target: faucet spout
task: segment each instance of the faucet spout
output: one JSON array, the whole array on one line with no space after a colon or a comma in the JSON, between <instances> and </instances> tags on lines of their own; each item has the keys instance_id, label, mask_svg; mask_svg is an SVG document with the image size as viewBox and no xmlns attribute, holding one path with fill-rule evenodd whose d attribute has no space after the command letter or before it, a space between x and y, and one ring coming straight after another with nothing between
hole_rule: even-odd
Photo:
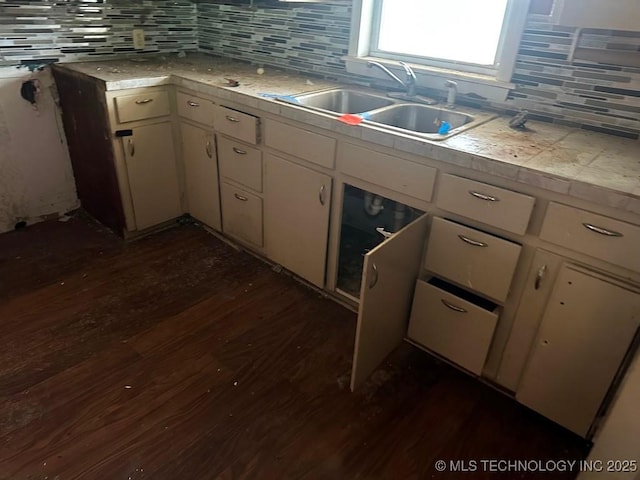
<instances>
[{"instance_id":1,"label":"faucet spout","mask_svg":"<svg viewBox=\"0 0 640 480\"><path fill-rule=\"evenodd\" d=\"M416 75L412 68L404 62L400 62L400 65L404 68L406 76L405 82L396 75L384 65L375 61L368 61L366 66L370 68L375 66L381 70L391 78L403 87L406 93L407 97L414 97L416 94Z\"/></svg>"},{"instance_id":2,"label":"faucet spout","mask_svg":"<svg viewBox=\"0 0 640 480\"><path fill-rule=\"evenodd\" d=\"M384 65L378 62L374 61L368 61L367 63L367 67L370 68L375 66L381 70L385 73L391 78L398 83L404 88L407 89L407 86L404 81L403 81Z\"/></svg>"}]
</instances>

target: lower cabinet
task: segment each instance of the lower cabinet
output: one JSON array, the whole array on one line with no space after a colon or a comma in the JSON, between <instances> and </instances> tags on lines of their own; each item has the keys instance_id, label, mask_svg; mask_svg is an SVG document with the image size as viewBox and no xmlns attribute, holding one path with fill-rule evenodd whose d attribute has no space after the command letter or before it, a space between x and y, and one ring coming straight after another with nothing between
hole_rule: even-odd
<instances>
[{"instance_id":1,"label":"lower cabinet","mask_svg":"<svg viewBox=\"0 0 640 480\"><path fill-rule=\"evenodd\" d=\"M429 219L428 215L423 215L390 237L365 255L351 379L351 390L358 388L366 379L403 340L406 334L416 280L418 276Z\"/></svg>"},{"instance_id":2,"label":"lower cabinet","mask_svg":"<svg viewBox=\"0 0 640 480\"><path fill-rule=\"evenodd\" d=\"M193 217L216 230L221 230L221 224L220 203L218 183L218 168L215 147L213 141L213 132L184 122L180 124L182 140L182 150L185 169L186 191L189 213Z\"/></svg>"},{"instance_id":3,"label":"lower cabinet","mask_svg":"<svg viewBox=\"0 0 640 480\"><path fill-rule=\"evenodd\" d=\"M263 247L263 207L261 198L243 189L225 182L221 182L221 196L222 210L223 232L243 242L259 248Z\"/></svg>"},{"instance_id":4,"label":"lower cabinet","mask_svg":"<svg viewBox=\"0 0 640 480\"><path fill-rule=\"evenodd\" d=\"M153 226L180 216L182 212L173 138L173 128L170 122L134 127L130 136L122 137L127 172L137 231Z\"/></svg>"},{"instance_id":5,"label":"lower cabinet","mask_svg":"<svg viewBox=\"0 0 640 480\"><path fill-rule=\"evenodd\" d=\"M432 277L428 282L419 280L416 284L412 310L407 334L408 338L477 375L481 374L489 349L498 318L497 305Z\"/></svg>"},{"instance_id":6,"label":"lower cabinet","mask_svg":"<svg viewBox=\"0 0 640 480\"><path fill-rule=\"evenodd\" d=\"M570 264L564 264L560 269L527 364L516 393L517 400L583 437L587 436L597 414L629 350L640 323L640 294L627 285Z\"/></svg>"},{"instance_id":7,"label":"lower cabinet","mask_svg":"<svg viewBox=\"0 0 640 480\"><path fill-rule=\"evenodd\" d=\"M265 249L268 257L318 287L324 287L332 182L330 176L291 162L271 154L266 154L264 167L265 229Z\"/></svg>"}]
</instances>

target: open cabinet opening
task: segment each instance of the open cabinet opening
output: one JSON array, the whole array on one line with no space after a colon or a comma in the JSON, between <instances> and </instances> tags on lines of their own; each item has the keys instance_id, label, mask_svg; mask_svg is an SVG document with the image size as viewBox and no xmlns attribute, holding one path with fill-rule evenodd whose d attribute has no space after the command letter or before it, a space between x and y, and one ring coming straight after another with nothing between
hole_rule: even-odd
<instances>
[{"instance_id":1,"label":"open cabinet opening","mask_svg":"<svg viewBox=\"0 0 640 480\"><path fill-rule=\"evenodd\" d=\"M364 256L391 235L421 216L423 212L401 203L373 193L345 184L344 189L338 258L337 291L357 300L360 295Z\"/></svg>"}]
</instances>

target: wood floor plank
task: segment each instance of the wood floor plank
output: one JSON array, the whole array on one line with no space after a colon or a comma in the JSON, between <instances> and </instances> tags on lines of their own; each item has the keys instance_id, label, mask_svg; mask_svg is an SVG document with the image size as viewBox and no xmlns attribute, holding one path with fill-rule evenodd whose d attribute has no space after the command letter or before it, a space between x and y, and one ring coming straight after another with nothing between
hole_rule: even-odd
<instances>
[{"instance_id":1,"label":"wood floor plank","mask_svg":"<svg viewBox=\"0 0 640 480\"><path fill-rule=\"evenodd\" d=\"M0 236L0 479L284 479L383 479L460 478L459 474L436 472L435 460L584 458L588 449L585 442L501 394L407 344L400 347L359 391L351 393L348 389L356 315L246 253L234 249L194 225L183 225L127 244L85 216L77 215L67 222L48 222ZM467 479L506 478L485 472L465 473ZM517 478L538 479L540 474L522 474ZM554 478L575 479L575 471Z\"/></svg>"}]
</instances>

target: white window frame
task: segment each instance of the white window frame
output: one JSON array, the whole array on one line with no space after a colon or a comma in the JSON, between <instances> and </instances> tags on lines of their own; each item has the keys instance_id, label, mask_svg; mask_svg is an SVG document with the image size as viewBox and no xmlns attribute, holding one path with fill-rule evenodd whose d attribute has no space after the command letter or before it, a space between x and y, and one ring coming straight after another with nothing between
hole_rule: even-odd
<instances>
[{"instance_id":1,"label":"white window frame","mask_svg":"<svg viewBox=\"0 0 640 480\"><path fill-rule=\"evenodd\" d=\"M409 57L387 55L383 57L377 56L373 48L374 25L377 5L380 0L354 0L353 7L349 53L345 60L348 72L386 80L385 74L378 69L367 68L367 61L376 61L382 63L402 78L404 70L399 64L400 59L408 62L416 73L418 86L442 90L446 80L455 80L458 84L458 92L463 93L475 93L491 100L504 100L514 85L510 83L521 38L524 28L529 7L529 0L509 0L495 68L424 58L412 61Z\"/></svg>"}]
</instances>

